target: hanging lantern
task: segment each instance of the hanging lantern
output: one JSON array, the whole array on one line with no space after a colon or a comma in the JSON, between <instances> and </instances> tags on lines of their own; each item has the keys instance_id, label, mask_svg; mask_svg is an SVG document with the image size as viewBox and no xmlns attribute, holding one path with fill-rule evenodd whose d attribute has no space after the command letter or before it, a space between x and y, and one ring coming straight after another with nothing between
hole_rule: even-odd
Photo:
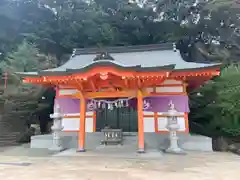
<instances>
[{"instance_id":1,"label":"hanging lantern","mask_svg":"<svg viewBox=\"0 0 240 180\"><path fill-rule=\"evenodd\" d=\"M113 110L113 106L114 105L110 104L110 110Z\"/></svg>"},{"instance_id":2,"label":"hanging lantern","mask_svg":"<svg viewBox=\"0 0 240 180\"><path fill-rule=\"evenodd\" d=\"M123 105L123 100L121 100L120 103L121 103L121 107L123 107L124 103Z\"/></svg>"},{"instance_id":3,"label":"hanging lantern","mask_svg":"<svg viewBox=\"0 0 240 180\"><path fill-rule=\"evenodd\" d=\"M94 105L96 109L98 106L97 107L97 103L98 102L94 101Z\"/></svg>"},{"instance_id":4,"label":"hanging lantern","mask_svg":"<svg viewBox=\"0 0 240 180\"><path fill-rule=\"evenodd\" d=\"M121 107L121 102L119 100L118 105L118 107Z\"/></svg>"},{"instance_id":5,"label":"hanging lantern","mask_svg":"<svg viewBox=\"0 0 240 180\"><path fill-rule=\"evenodd\" d=\"M101 102L99 100L98 104L98 108L101 108Z\"/></svg>"},{"instance_id":6,"label":"hanging lantern","mask_svg":"<svg viewBox=\"0 0 240 180\"><path fill-rule=\"evenodd\" d=\"M126 102L126 107L130 106L129 105L128 99Z\"/></svg>"}]
</instances>

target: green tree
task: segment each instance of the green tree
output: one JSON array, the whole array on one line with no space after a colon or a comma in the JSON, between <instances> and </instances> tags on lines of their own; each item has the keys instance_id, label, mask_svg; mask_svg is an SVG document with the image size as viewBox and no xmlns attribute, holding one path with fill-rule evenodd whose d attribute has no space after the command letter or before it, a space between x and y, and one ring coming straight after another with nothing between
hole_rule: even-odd
<instances>
[{"instance_id":1,"label":"green tree","mask_svg":"<svg viewBox=\"0 0 240 180\"><path fill-rule=\"evenodd\" d=\"M5 60L0 63L1 72L7 72L8 76L6 89L4 86L1 86L0 91L0 102L5 105L2 107L10 107L12 108L7 108L2 111L2 117L9 120L7 121L12 129L4 129L3 131L8 133L12 131L23 132L23 138L27 127L32 123L38 123L38 119L34 119L33 116L47 109L48 113L50 108L51 111L51 107L52 99L48 101L41 100L42 94L46 92L46 87L29 84L25 84L21 82L21 78L14 73L17 72L25 72L36 71L40 69L47 69L55 66L54 65L55 59L40 53L38 49L35 45L24 40L17 48L14 52L10 53L6 56ZM51 90L49 90L50 96L54 95ZM46 131L46 129L44 130L41 131ZM29 136L27 139L29 140Z\"/></svg>"},{"instance_id":2,"label":"green tree","mask_svg":"<svg viewBox=\"0 0 240 180\"><path fill-rule=\"evenodd\" d=\"M221 76L208 83L199 89L190 96L191 102L191 111L190 116L192 121L203 126L206 131L212 135L238 136L240 136L240 102L239 98L240 94L240 79L239 81L240 73L240 67L233 65L223 70Z\"/></svg>"},{"instance_id":3,"label":"green tree","mask_svg":"<svg viewBox=\"0 0 240 180\"><path fill-rule=\"evenodd\" d=\"M2 66L14 72L25 72L36 71L41 68L40 67L41 63L40 62L39 52L35 45L33 44L28 43L27 41L23 41L23 43L18 46L16 51L8 54L4 62L2 62Z\"/></svg>"},{"instance_id":4,"label":"green tree","mask_svg":"<svg viewBox=\"0 0 240 180\"><path fill-rule=\"evenodd\" d=\"M174 41L179 39L178 33L180 28L179 23L171 20L162 21L158 21L158 13L150 8L143 8L135 3L130 3L126 0L110 1L112 0L97 0L93 1L75 0L60 0L56 1L52 0L37 0L25 1L21 0L11 6L17 14L18 30L15 34L16 36L15 40L13 44L17 44L25 38L29 41L34 42L42 53L55 55L60 60L63 55L67 53L71 53L72 49L78 47L100 46L121 45L149 44L170 41Z\"/></svg>"},{"instance_id":5,"label":"green tree","mask_svg":"<svg viewBox=\"0 0 240 180\"><path fill-rule=\"evenodd\" d=\"M56 67L56 59L55 59L49 55L48 56L41 53L35 44L27 42L25 39L21 44L19 44L16 50L16 51L7 54L5 60L0 63L0 68L8 72L32 72L53 67Z\"/></svg>"},{"instance_id":6,"label":"green tree","mask_svg":"<svg viewBox=\"0 0 240 180\"><path fill-rule=\"evenodd\" d=\"M18 18L17 14L13 5L14 3L10 1L6 0L1 0L0 3L0 54L1 52L0 60L2 60L5 54L10 51L13 46L14 48L14 45L15 39L18 34L17 32L19 27Z\"/></svg>"}]
</instances>

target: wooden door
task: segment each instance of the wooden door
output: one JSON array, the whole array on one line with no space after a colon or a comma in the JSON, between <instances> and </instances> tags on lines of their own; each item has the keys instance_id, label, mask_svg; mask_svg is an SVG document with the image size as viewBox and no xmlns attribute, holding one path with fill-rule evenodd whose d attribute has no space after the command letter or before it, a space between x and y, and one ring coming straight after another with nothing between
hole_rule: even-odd
<instances>
[{"instance_id":1,"label":"wooden door","mask_svg":"<svg viewBox=\"0 0 240 180\"><path fill-rule=\"evenodd\" d=\"M124 133L125 132L137 132L138 128L137 119L137 114L136 110L130 107L123 107L121 108L114 108L113 110L109 110L108 108L99 109L97 110L96 119L96 129L97 131L101 131L104 127L106 125L110 126L110 128L117 129L122 129Z\"/></svg>"}]
</instances>

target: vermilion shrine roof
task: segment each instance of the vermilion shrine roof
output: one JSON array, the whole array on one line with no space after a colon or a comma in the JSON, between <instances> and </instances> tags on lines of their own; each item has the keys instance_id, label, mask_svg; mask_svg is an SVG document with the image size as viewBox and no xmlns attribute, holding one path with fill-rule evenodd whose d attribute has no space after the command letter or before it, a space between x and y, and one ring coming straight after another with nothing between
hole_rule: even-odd
<instances>
[{"instance_id":1,"label":"vermilion shrine roof","mask_svg":"<svg viewBox=\"0 0 240 180\"><path fill-rule=\"evenodd\" d=\"M192 71L201 69L205 69L217 67L221 67L221 64L209 64L188 62L184 61L181 56L179 51L176 48L175 44L168 43L164 44L147 45L129 46L108 47L104 48L92 48L74 49L73 53L70 59L66 63L59 67L38 72L21 72L17 73L26 76L35 76L68 75L72 75L70 74L85 72L95 67L102 66L112 66L116 68L121 69L131 70L139 72L156 71L168 70L175 71L186 71L184 70Z\"/></svg>"}]
</instances>

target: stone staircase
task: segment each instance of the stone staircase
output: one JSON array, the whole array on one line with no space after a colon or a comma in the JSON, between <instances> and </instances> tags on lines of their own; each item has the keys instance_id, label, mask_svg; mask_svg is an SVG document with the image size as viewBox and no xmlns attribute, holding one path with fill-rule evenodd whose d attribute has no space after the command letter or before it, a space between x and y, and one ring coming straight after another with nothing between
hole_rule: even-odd
<instances>
[{"instance_id":1,"label":"stone staircase","mask_svg":"<svg viewBox=\"0 0 240 180\"><path fill-rule=\"evenodd\" d=\"M0 147L13 146L18 145L17 141L16 141L19 135L19 133L15 132L11 132L13 133L5 134L0 135Z\"/></svg>"},{"instance_id":2,"label":"stone staircase","mask_svg":"<svg viewBox=\"0 0 240 180\"><path fill-rule=\"evenodd\" d=\"M16 118L8 118L5 116L0 116L0 147L9 146L13 146L18 144L17 141L17 140L19 136L21 131L19 131L18 126L19 125L17 121L18 120L12 120Z\"/></svg>"},{"instance_id":3,"label":"stone staircase","mask_svg":"<svg viewBox=\"0 0 240 180\"><path fill-rule=\"evenodd\" d=\"M39 103L39 99L44 91L44 88L40 88L37 86L17 86L14 84L9 84L6 90L2 85L0 88L0 146L6 146L15 145L17 140L19 140L20 134L22 135L27 129L27 124L29 124L32 119L32 114L40 109L45 108L45 103Z\"/></svg>"}]
</instances>

